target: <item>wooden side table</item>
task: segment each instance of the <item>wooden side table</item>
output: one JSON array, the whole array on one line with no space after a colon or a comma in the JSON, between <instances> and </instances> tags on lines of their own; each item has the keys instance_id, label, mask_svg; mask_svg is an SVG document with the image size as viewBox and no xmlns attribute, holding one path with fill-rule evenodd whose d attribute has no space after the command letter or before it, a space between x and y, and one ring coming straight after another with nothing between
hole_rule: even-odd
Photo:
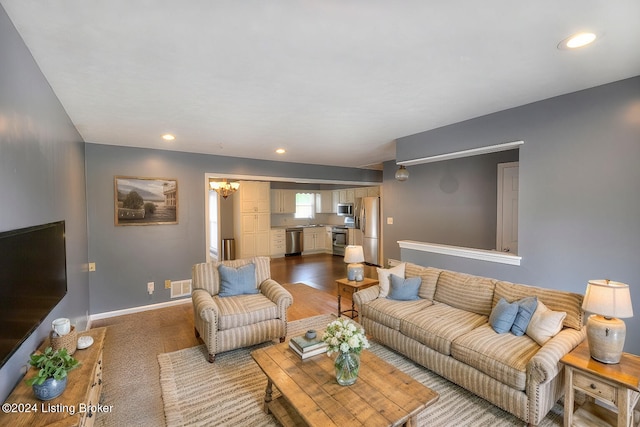
<instances>
[{"instance_id":1,"label":"wooden side table","mask_svg":"<svg viewBox=\"0 0 640 427\"><path fill-rule=\"evenodd\" d=\"M565 366L564 426L580 425L617 426L634 427L634 408L640 397L640 357L623 352L620 364L604 364L591 358L587 341L585 341L560 360ZM587 397L587 402L575 411L575 390L585 393ZM595 399L609 406L611 410L595 403Z\"/></svg>"},{"instance_id":2,"label":"wooden side table","mask_svg":"<svg viewBox=\"0 0 640 427\"><path fill-rule=\"evenodd\" d=\"M348 312L352 314L348 317L354 318L357 317L357 310L355 310L355 306L353 300L353 294L356 292L378 284L378 280L369 278L366 278L362 281L351 281L346 278L336 280L338 304L338 318L342 315L348 316ZM343 310L341 308L341 299L343 296L351 299L351 309Z\"/></svg>"}]
</instances>

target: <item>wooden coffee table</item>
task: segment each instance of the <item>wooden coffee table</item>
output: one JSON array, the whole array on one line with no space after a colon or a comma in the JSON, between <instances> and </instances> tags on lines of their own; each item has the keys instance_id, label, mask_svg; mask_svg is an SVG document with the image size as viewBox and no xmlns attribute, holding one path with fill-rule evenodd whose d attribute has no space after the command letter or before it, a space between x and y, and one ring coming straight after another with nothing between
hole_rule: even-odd
<instances>
[{"instance_id":1,"label":"wooden coffee table","mask_svg":"<svg viewBox=\"0 0 640 427\"><path fill-rule=\"evenodd\" d=\"M355 426L359 425L374 426L396 426L400 425L415 426L418 413L438 400L438 394L365 349L361 355L361 365L357 382L350 386L340 386L335 380L334 358L323 354L303 360L288 347L288 342L253 351L251 355L266 375L268 380L265 398L265 412L272 413L283 426ZM273 385L277 388L282 396L272 399Z\"/></svg>"}]
</instances>

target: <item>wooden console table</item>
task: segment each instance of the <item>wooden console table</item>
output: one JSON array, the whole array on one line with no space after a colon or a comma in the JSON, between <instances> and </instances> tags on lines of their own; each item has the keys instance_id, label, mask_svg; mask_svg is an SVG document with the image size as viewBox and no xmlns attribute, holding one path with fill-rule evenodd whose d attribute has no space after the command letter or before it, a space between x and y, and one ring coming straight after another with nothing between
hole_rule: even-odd
<instances>
[{"instance_id":1,"label":"wooden console table","mask_svg":"<svg viewBox=\"0 0 640 427\"><path fill-rule=\"evenodd\" d=\"M114 409L112 407L99 405L99 401L102 387L103 351L106 328L95 328L79 334L78 336L91 336L94 340L93 344L86 349L78 350L72 355L82 364L77 368L69 372L67 387L60 397L47 401L41 401L35 398L32 387L26 385L23 378L18 384L3 405L0 414L0 425L4 425L18 427L22 426L89 427L93 425L96 411L106 412ZM49 339L46 339L38 350L43 351L49 346ZM34 368L30 368L24 378L27 379L34 375Z\"/></svg>"},{"instance_id":2,"label":"wooden console table","mask_svg":"<svg viewBox=\"0 0 640 427\"><path fill-rule=\"evenodd\" d=\"M585 341L560 360L565 366L565 387L564 426L587 426L591 425L606 426L630 427L634 426L634 408L640 397L640 357L623 352L620 364L607 364L591 359L587 341ZM586 403L575 410L575 390L585 393L588 398ZM599 400L616 410L609 410L601 405L595 404L594 399Z\"/></svg>"}]
</instances>

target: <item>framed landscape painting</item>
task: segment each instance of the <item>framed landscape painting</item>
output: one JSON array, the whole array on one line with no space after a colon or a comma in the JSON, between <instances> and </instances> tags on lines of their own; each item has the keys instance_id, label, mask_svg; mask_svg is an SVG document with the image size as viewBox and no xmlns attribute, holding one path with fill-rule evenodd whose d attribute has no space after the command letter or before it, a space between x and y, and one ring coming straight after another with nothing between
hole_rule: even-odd
<instances>
[{"instance_id":1,"label":"framed landscape painting","mask_svg":"<svg viewBox=\"0 0 640 427\"><path fill-rule=\"evenodd\" d=\"M115 176L114 181L115 226L134 225L178 224L178 185L176 179Z\"/></svg>"}]
</instances>

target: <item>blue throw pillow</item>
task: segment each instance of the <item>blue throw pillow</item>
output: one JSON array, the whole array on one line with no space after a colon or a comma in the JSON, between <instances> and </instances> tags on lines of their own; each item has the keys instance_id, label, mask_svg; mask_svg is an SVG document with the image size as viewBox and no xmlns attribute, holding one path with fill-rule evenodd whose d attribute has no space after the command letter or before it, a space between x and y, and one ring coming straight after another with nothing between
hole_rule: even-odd
<instances>
[{"instance_id":1,"label":"blue throw pillow","mask_svg":"<svg viewBox=\"0 0 640 427\"><path fill-rule=\"evenodd\" d=\"M503 298L501 298L492 311L490 315L489 322L493 329L500 334L509 332L515 320L518 310L518 303L509 303Z\"/></svg>"},{"instance_id":2,"label":"blue throw pillow","mask_svg":"<svg viewBox=\"0 0 640 427\"><path fill-rule=\"evenodd\" d=\"M518 308L518 312L511 328L511 332L516 336L520 336L524 335L532 317L537 307L538 303L536 295L531 297L526 297L518 301L517 300Z\"/></svg>"},{"instance_id":3,"label":"blue throw pillow","mask_svg":"<svg viewBox=\"0 0 640 427\"><path fill-rule=\"evenodd\" d=\"M256 285L255 264L251 263L237 268L229 267L222 264L219 265L218 270L220 278L220 291L218 295L221 297L225 297L246 294L257 294L259 291Z\"/></svg>"},{"instance_id":4,"label":"blue throw pillow","mask_svg":"<svg viewBox=\"0 0 640 427\"><path fill-rule=\"evenodd\" d=\"M406 279L390 273L390 289L387 298L389 299L402 301L419 300L418 291L421 284L421 277L416 277L408 278Z\"/></svg>"}]
</instances>

